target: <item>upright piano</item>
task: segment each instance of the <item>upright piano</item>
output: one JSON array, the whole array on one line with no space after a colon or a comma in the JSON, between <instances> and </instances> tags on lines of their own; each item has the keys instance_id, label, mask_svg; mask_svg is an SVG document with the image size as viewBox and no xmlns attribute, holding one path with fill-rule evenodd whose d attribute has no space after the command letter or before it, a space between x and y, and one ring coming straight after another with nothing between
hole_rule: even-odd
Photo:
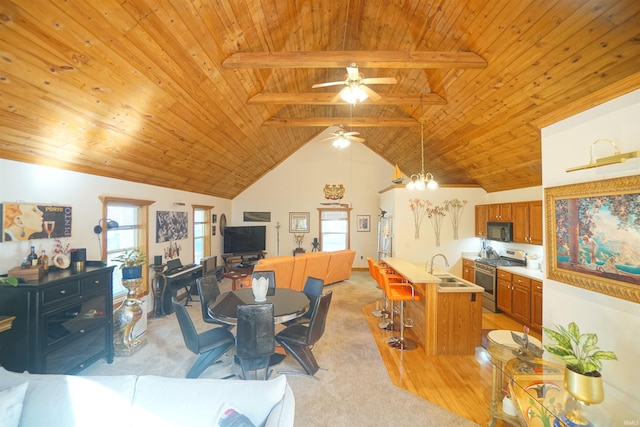
<instances>
[{"instance_id":1,"label":"upright piano","mask_svg":"<svg viewBox=\"0 0 640 427\"><path fill-rule=\"evenodd\" d=\"M162 316L173 313L173 308L171 298L177 296L177 291L182 288L185 288L187 292L187 304L191 299L191 294L197 279L202 276L202 266L198 264L182 265L180 259L174 259L168 261L166 266L163 271L157 272L154 279L155 307L154 316Z\"/></svg>"}]
</instances>

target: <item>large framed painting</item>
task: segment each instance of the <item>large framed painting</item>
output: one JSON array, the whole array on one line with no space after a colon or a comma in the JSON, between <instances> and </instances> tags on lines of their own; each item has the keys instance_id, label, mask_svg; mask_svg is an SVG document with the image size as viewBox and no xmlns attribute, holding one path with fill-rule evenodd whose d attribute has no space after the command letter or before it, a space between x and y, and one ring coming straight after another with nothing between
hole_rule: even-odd
<instances>
[{"instance_id":1,"label":"large framed painting","mask_svg":"<svg viewBox=\"0 0 640 427\"><path fill-rule=\"evenodd\" d=\"M187 239L189 229L187 212L179 211L156 211L156 243Z\"/></svg>"},{"instance_id":2,"label":"large framed painting","mask_svg":"<svg viewBox=\"0 0 640 427\"><path fill-rule=\"evenodd\" d=\"M545 189L546 235L547 258L547 278L630 301L640 303L640 175L549 188Z\"/></svg>"},{"instance_id":3,"label":"large framed painting","mask_svg":"<svg viewBox=\"0 0 640 427\"><path fill-rule=\"evenodd\" d=\"M0 241L4 242L13 241L23 241L37 239L46 239L71 237L72 227L72 207L24 202L17 203L13 202L0 203Z\"/></svg>"}]
</instances>

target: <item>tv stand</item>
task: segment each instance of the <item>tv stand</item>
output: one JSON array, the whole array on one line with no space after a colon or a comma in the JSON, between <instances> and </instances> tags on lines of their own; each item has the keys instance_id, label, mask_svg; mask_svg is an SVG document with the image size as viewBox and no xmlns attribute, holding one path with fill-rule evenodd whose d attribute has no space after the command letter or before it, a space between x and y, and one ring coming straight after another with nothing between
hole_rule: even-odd
<instances>
[{"instance_id":1,"label":"tv stand","mask_svg":"<svg viewBox=\"0 0 640 427\"><path fill-rule=\"evenodd\" d=\"M224 262L225 272L227 273L238 268L248 268L253 269L253 265L259 260L265 257L266 253L265 251L261 251L257 252L236 253L226 254L222 254L221 256Z\"/></svg>"}]
</instances>

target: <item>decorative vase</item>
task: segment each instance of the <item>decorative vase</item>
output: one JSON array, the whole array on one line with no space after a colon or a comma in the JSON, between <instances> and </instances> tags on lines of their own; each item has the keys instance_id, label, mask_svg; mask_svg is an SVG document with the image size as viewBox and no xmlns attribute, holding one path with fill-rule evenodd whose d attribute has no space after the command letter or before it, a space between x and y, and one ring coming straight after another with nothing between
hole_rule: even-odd
<instances>
[{"instance_id":1,"label":"decorative vase","mask_svg":"<svg viewBox=\"0 0 640 427\"><path fill-rule=\"evenodd\" d=\"M269 282L266 277L262 277L258 278L253 278L252 283L252 291L256 302L262 302L266 301L266 298L268 290L268 286Z\"/></svg>"},{"instance_id":2,"label":"decorative vase","mask_svg":"<svg viewBox=\"0 0 640 427\"><path fill-rule=\"evenodd\" d=\"M127 297L120 306L115 310L113 315L114 331L114 346L115 354L119 356L129 356L146 344L146 340L133 337L133 329L144 313L141 306L141 300L137 299L138 290L142 283L143 278L136 278L134 279L123 279L122 284L128 291Z\"/></svg>"}]
</instances>

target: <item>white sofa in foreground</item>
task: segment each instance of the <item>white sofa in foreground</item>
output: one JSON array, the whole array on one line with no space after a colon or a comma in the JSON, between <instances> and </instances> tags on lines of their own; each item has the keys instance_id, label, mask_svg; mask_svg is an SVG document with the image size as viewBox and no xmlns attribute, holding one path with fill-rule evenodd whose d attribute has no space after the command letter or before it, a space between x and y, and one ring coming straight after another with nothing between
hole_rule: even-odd
<instances>
[{"instance_id":1,"label":"white sofa in foreground","mask_svg":"<svg viewBox=\"0 0 640 427\"><path fill-rule=\"evenodd\" d=\"M4 427L22 426L29 427L48 426L52 427L145 426L163 427L176 426L195 427L199 426L218 427L218 421L226 409L231 408L246 416L258 427L294 426L295 399L284 375L267 381L254 381L207 379L188 379L129 375L113 376L35 375L10 372L0 366L0 424ZM18 423L11 423L11 417L17 416Z\"/></svg>"}]
</instances>

